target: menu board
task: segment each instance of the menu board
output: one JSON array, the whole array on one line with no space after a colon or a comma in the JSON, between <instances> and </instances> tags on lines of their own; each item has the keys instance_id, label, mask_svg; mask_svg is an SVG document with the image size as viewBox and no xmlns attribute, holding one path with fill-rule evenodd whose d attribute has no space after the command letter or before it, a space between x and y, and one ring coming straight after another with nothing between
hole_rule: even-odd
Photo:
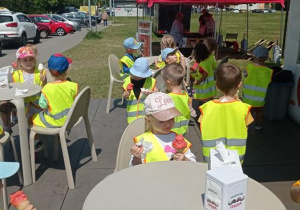
<instances>
[{"instance_id":1,"label":"menu board","mask_svg":"<svg viewBox=\"0 0 300 210\"><path fill-rule=\"evenodd\" d=\"M141 50L143 54L144 57L147 57L152 56L152 22L150 21L139 21L138 26L138 41L143 43L143 46Z\"/></svg>"}]
</instances>

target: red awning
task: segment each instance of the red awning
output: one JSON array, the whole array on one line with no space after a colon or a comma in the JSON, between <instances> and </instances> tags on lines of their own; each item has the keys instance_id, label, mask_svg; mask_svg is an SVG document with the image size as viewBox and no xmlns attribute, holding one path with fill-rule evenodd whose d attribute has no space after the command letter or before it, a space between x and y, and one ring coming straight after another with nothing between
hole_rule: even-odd
<instances>
[{"instance_id":1,"label":"red awning","mask_svg":"<svg viewBox=\"0 0 300 210\"><path fill-rule=\"evenodd\" d=\"M222 4L226 4L230 5L230 4L234 5L238 4L257 3L281 3L282 6L284 6L284 0L137 0L137 3L148 3L148 7L152 7L153 4L157 3L161 3L165 4L169 3L174 4L174 3L187 4L214 4L218 3Z\"/></svg>"}]
</instances>

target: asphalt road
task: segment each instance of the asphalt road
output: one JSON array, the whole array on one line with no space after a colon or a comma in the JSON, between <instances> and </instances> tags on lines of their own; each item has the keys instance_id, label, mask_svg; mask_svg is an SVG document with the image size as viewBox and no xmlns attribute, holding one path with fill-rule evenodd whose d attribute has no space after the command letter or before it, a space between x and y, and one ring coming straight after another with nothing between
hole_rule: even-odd
<instances>
[{"instance_id":1,"label":"asphalt road","mask_svg":"<svg viewBox=\"0 0 300 210\"><path fill-rule=\"evenodd\" d=\"M42 63L48 60L49 57L53 54L58 53L62 53L67 50L75 46L82 41L88 31L88 29L83 27L81 31L76 31L76 32L72 34L68 34L64 36L60 37L56 35L52 36L50 36L46 39L41 39L41 43L37 44L38 52L37 62ZM18 48L18 46L14 45L5 45L3 49L2 54L0 58L0 67L6 66L11 64L16 61L16 58L15 54ZM98 26L98 30L103 28L103 26ZM28 41L28 43L33 43L30 41Z\"/></svg>"}]
</instances>

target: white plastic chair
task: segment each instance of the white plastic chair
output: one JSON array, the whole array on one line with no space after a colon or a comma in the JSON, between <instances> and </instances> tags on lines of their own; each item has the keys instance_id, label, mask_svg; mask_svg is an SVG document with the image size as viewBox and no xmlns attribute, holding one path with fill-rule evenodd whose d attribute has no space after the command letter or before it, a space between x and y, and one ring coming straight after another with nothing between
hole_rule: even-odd
<instances>
[{"instance_id":1,"label":"white plastic chair","mask_svg":"<svg viewBox=\"0 0 300 210\"><path fill-rule=\"evenodd\" d=\"M111 99L113 84L114 82L123 83L123 81L121 80L116 79L115 75L116 75L120 73L119 61L118 57L113 54L110 54L108 58L109 67L110 75L110 80L108 96L107 102L106 113L109 113L110 111ZM121 101L122 105L124 101L124 97L122 95L122 103Z\"/></svg>"},{"instance_id":2,"label":"white plastic chair","mask_svg":"<svg viewBox=\"0 0 300 210\"><path fill-rule=\"evenodd\" d=\"M157 89L161 92L166 92L166 89L164 81L161 73L162 69L157 70L155 73L154 73L152 77L156 79L156 85Z\"/></svg>"},{"instance_id":3,"label":"white plastic chair","mask_svg":"<svg viewBox=\"0 0 300 210\"><path fill-rule=\"evenodd\" d=\"M130 150L134 143L133 138L146 132L146 126L145 117L141 117L136 119L127 126L122 135L118 148L117 156L116 161L116 165L114 171L114 173L129 167L129 163L131 156Z\"/></svg>"},{"instance_id":4,"label":"white plastic chair","mask_svg":"<svg viewBox=\"0 0 300 210\"><path fill-rule=\"evenodd\" d=\"M18 158L15 145L14 140L10 135L8 132L4 132L4 136L1 138L0 139L0 161L3 162L4 160L4 150L3 146L10 141L12 146L13 153L15 161L18 162ZM2 179L2 182L4 186L3 189L3 198L4 210L8 210L8 203L7 188L6 179ZM21 169L18 170L18 175L20 184L23 184L22 173L21 174Z\"/></svg>"},{"instance_id":5,"label":"white plastic chair","mask_svg":"<svg viewBox=\"0 0 300 210\"><path fill-rule=\"evenodd\" d=\"M97 162L97 157L96 153L93 139L89 122L88 114L88 110L90 99L91 91L90 87L85 87L78 95L73 103L73 104L69 111L65 124L60 128L45 128L37 126L32 126L30 134L30 145L31 161L33 182L36 182L35 169L34 142L34 138L36 134L49 135L55 135L55 136L59 135L66 171L68 183L70 189L75 189L75 186L71 167L67 145L66 140L66 133L71 130L72 127L77 124L78 120L82 117L84 119L86 130L91 151L92 160ZM57 161L57 141L58 143L57 137L53 139L54 146L53 159ZM47 149L47 145L44 141L45 150Z\"/></svg>"}]
</instances>

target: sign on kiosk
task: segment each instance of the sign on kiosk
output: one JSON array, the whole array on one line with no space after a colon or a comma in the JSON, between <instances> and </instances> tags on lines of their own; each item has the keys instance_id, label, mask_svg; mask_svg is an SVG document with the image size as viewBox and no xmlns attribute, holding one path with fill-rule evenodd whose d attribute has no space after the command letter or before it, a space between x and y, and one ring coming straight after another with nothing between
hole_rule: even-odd
<instances>
[{"instance_id":1,"label":"sign on kiosk","mask_svg":"<svg viewBox=\"0 0 300 210\"><path fill-rule=\"evenodd\" d=\"M206 174L206 187L204 205L205 210L245 210L246 204L246 197L248 176L242 173L235 169L225 166L227 167L223 167L207 171Z\"/></svg>"},{"instance_id":2,"label":"sign on kiosk","mask_svg":"<svg viewBox=\"0 0 300 210\"><path fill-rule=\"evenodd\" d=\"M139 21L138 26L138 38L137 36L138 42L143 42L143 46L142 48L143 52L142 52L144 57L147 57L152 56L152 22L150 21Z\"/></svg>"}]
</instances>

